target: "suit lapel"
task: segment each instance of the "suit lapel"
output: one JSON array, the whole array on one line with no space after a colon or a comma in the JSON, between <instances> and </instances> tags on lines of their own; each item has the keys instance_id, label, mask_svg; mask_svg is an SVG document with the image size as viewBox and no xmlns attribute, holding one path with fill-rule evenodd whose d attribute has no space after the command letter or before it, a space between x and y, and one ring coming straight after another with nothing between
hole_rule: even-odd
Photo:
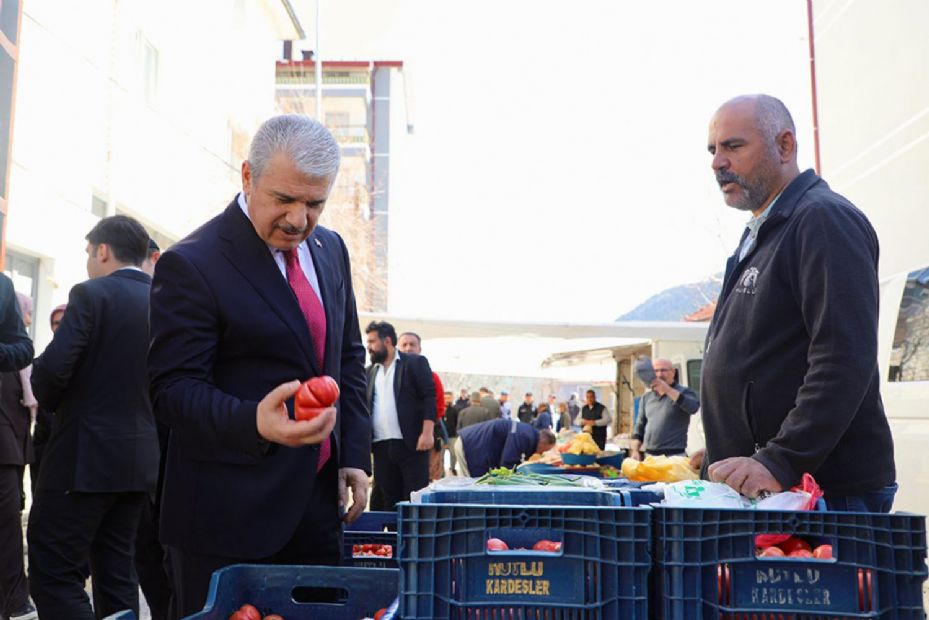
<instances>
[{"instance_id":1,"label":"suit lapel","mask_svg":"<svg viewBox=\"0 0 929 620\"><path fill-rule=\"evenodd\" d=\"M286 280L282 275L268 247L257 235L250 221L241 211L237 201L233 200L224 213L220 235L226 242L222 249L222 253L248 284L259 294L295 335L308 361L316 374L321 374L313 350L308 326L294 294Z\"/></svg>"},{"instance_id":2,"label":"suit lapel","mask_svg":"<svg viewBox=\"0 0 929 620\"><path fill-rule=\"evenodd\" d=\"M394 391L395 403L401 390L402 386L403 376L407 360L405 360L403 355L397 350L395 363L396 365L394 375Z\"/></svg>"},{"instance_id":3,"label":"suit lapel","mask_svg":"<svg viewBox=\"0 0 929 620\"><path fill-rule=\"evenodd\" d=\"M373 400L374 384L378 366L376 364L372 364L367 370L367 401L370 408L373 404Z\"/></svg>"}]
</instances>

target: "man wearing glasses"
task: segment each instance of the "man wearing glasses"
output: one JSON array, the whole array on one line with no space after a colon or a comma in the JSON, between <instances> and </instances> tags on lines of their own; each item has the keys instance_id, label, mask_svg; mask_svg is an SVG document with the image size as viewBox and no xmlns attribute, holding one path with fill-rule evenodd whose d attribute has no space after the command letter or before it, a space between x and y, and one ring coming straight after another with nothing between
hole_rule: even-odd
<instances>
[{"instance_id":1,"label":"man wearing glasses","mask_svg":"<svg viewBox=\"0 0 929 620\"><path fill-rule=\"evenodd\" d=\"M685 454L690 417L699 409L699 401L695 392L677 382L670 360L664 359L655 359L652 364L656 375L650 386L650 390L643 395L635 428L630 444L632 458L641 460L645 453L656 456L672 456Z\"/></svg>"}]
</instances>

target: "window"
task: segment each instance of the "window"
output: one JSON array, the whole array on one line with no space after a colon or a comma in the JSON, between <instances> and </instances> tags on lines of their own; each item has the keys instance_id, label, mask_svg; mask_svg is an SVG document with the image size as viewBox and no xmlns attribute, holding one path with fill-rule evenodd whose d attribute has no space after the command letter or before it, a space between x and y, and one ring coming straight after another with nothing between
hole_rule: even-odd
<instances>
[{"instance_id":1,"label":"window","mask_svg":"<svg viewBox=\"0 0 929 620\"><path fill-rule=\"evenodd\" d=\"M894 382L921 381L929 381L929 268L912 272L908 275L900 305L891 354L890 368L888 380Z\"/></svg>"},{"instance_id":2,"label":"window","mask_svg":"<svg viewBox=\"0 0 929 620\"><path fill-rule=\"evenodd\" d=\"M700 382L702 366L702 359L687 360L687 386L694 391L699 398L700 388Z\"/></svg>"}]
</instances>

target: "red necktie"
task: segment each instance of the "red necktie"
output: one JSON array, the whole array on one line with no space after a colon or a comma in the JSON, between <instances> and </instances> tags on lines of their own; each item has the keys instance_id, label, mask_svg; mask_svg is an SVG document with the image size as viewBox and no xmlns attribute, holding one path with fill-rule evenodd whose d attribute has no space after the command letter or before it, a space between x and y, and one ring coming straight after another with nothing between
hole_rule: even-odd
<instances>
[{"instance_id":1,"label":"red necktie","mask_svg":"<svg viewBox=\"0 0 929 620\"><path fill-rule=\"evenodd\" d=\"M299 262L297 248L284 252L287 280L295 295L310 332L313 343L315 356L320 368L324 368L326 335L327 328L325 314L320 300L310 284ZM328 460L331 452L330 438L328 436L320 446L320 453L317 468L319 472Z\"/></svg>"}]
</instances>

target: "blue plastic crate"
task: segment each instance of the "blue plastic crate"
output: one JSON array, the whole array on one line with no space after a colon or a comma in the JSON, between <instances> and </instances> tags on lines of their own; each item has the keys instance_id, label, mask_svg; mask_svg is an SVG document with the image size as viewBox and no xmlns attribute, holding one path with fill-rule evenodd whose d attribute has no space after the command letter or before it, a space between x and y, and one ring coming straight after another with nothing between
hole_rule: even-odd
<instances>
[{"instance_id":1,"label":"blue plastic crate","mask_svg":"<svg viewBox=\"0 0 929 620\"><path fill-rule=\"evenodd\" d=\"M653 604L657 617L678 620L704 620L722 618L784 619L788 620L840 618L925 619L921 589L927 577L925 517L901 513L885 514L834 512L797 512L656 507L654 511L655 597ZM816 544L832 543L834 560L791 558L755 558L755 536L759 534L792 534Z\"/></svg>"},{"instance_id":2,"label":"blue plastic crate","mask_svg":"<svg viewBox=\"0 0 929 620\"><path fill-rule=\"evenodd\" d=\"M398 564L396 560L398 536L396 532L384 532L354 531L346 530L343 535L343 564L347 566L369 568L397 568ZM360 550L356 552L356 545L365 544L390 545L391 553L389 557L374 556L364 555Z\"/></svg>"},{"instance_id":3,"label":"blue plastic crate","mask_svg":"<svg viewBox=\"0 0 929 620\"><path fill-rule=\"evenodd\" d=\"M621 506L622 499L615 494L607 491L578 487L549 487L536 490L524 486L519 487L487 485L480 488L469 488L429 491L422 494L420 502L431 504L466 504L532 506L561 505L590 506Z\"/></svg>"},{"instance_id":4,"label":"blue plastic crate","mask_svg":"<svg viewBox=\"0 0 929 620\"><path fill-rule=\"evenodd\" d=\"M388 608L398 595L398 573L397 569L354 568L319 566L241 565L220 569L213 574L206 604L203 611L188 617L187 620L227 620L230 614L247 602L255 606L264 615L276 612L288 620L353 620L372 616L379 608ZM328 602L297 602L325 598Z\"/></svg>"},{"instance_id":5,"label":"blue plastic crate","mask_svg":"<svg viewBox=\"0 0 929 620\"><path fill-rule=\"evenodd\" d=\"M345 531L354 531L377 532L387 531L396 532L397 528L397 511L369 511L363 513L352 523L345 527Z\"/></svg>"},{"instance_id":6,"label":"blue plastic crate","mask_svg":"<svg viewBox=\"0 0 929 620\"><path fill-rule=\"evenodd\" d=\"M651 509L608 506L539 506L400 503L399 508L400 559L401 580L400 615L404 620L479 619L497 618L563 620L648 619L648 577L650 569ZM489 552L486 547L488 538L500 538L511 547L529 547L542 538L562 543L559 552L519 551Z\"/></svg>"},{"instance_id":7,"label":"blue plastic crate","mask_svg":"<svg viewBox=\"0 0 929 620\"><path fill-rule=\"evenodd\" d=\"M634 482L624 478L604 480L606 487L621 497L621 505L626 506L639 506L648 505L661 502L663 498L657 492L643 490L641 487L652 483L642 482Z\"/></svg>"}]
</instances>

